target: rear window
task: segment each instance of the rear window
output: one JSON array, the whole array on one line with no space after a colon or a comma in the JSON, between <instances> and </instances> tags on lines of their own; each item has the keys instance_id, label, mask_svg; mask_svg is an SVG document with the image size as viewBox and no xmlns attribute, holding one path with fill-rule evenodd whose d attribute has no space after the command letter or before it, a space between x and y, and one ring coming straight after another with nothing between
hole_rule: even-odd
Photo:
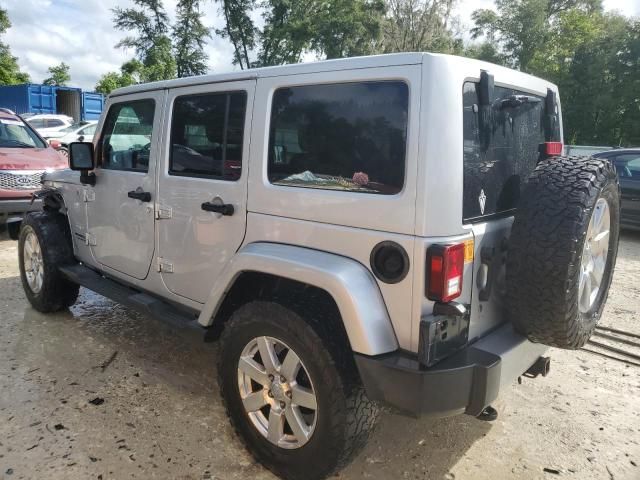
<instances>
[{"instance_id":1,"label":"rear window","mask_svg":"<svg viewBox=\"0 0 640 480\"><path fill-rule=\"evenodd\" d=\"M397 81L368 82L298 86L278 89L274 94L271 116L268 172L269 182L279 185L378 194L395 194L401 191L404 183L408 108L408 88L405 83Z\"/></svg>"},{"instance_id":2,"label":"rear window","mask_svg":"<svg viewBox=\"0 0 640 480\"><path fill-rule=\"evenodd\" d=\"M509 88L495 86L490 110L483 114L479 106L478 83L466 82L463 89L464 186L463 221L468 222L481 221L487 217L506 213L515 209L519 198L521 186L532 172L540 158L540 144L545 143L545 98ZM529 96L529 101L518 106L513 106L503 101L515 96ZM549 140L559 141L559 121Z\"/></svg>"}]
</instances>

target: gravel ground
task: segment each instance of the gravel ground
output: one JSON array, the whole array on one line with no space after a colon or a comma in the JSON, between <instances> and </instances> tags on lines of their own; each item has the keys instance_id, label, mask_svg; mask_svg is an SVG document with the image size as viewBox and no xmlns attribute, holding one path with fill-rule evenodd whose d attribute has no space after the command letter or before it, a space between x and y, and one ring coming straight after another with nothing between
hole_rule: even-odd
<instances>
[{"instance_id":1,"label":"gravel ground","mask_svg":"<svg viewBox=\"0 0 640 480\"><path fill-rule=\"evenodd\" d=\"M16 243L2 237L0 245L0 479L123 479L127 478L196 479L274 479L241 446L228 424L215 383L215 344L203 344L201 331L177 328L137 314L86 290L71 311L45 317L27 305L19 280ZM552 370L548 378L528 379L503 391L497 404L499 419L489 424L466 416L443 419L413 419L385 413L366 450L338 477L345 479L512 479L566 478L585 479L640 479L640 367L619 359L635 360L589 344L590 352L551 350ZM601 325L640 335L640 233L624 233L613 286ZM640 356L640 339L601 330L592 339ZM620 340L636 341L635 346Z\"/></svg>"}]
</instances>

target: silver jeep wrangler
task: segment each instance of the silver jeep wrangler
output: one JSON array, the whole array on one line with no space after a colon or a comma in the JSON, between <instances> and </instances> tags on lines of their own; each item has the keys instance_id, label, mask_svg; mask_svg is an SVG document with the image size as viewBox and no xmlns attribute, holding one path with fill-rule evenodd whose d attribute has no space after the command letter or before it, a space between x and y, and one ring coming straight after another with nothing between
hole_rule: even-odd
<instances>
[{"instance_id":1,"label":"silver jeep wrangler","mask_svg":"<svg viewBox=\"0 0 640 480\"><path fill-rule=\"evenodd\" d=\"M382 404L409 414L442 416L462 413L487 417L500 389L523 374L547 374L549 359L542 356L548 346L575 349L585 344L603 310L617 254L620 192L613 166L605 159L562 157L562 115L556 86L541 79L487 63L445 55L410 53L319 62L173 80L122 88L111 94L93 143L70 144L70 170L48 174L39 194L45 207L24 220L19 245L21 275L26 295L35 309L46 313L72 306L82 286L129 306L172 321L198 322L210 340L220 338L218 380L231 422L254 456L271 470L288 479L320 479L339 469L364 445Z\"/></svg>"}]
</instances>

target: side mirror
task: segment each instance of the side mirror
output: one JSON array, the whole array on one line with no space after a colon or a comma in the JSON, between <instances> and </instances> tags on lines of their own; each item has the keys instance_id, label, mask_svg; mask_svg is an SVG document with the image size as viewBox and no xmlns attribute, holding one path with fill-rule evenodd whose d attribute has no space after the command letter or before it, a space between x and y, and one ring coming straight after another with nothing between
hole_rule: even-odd
<instances>
[{"instance_id":1,"label":"side mirror","mask_svg":"<svg viewBox=\"0 0 640 480\"><path fill-rule=\"evenodd\" d=\"M78 142L69 143L69 165L71 170L80 171L81 173L80 179L83 184L95 185L95 175L89 171L95 169L94 152L94 147L92 143Z\"/></svg>"},{"instance_id":2,"label":"side mirror","mask_svg":"<svg viewBox=\"0 0 640 480\"><path fill-rule=\"evenodd\" d=\"M84 142L85 138L84 135L80 135L77 140L79 142Z\"/></svg>"}]
</instances>

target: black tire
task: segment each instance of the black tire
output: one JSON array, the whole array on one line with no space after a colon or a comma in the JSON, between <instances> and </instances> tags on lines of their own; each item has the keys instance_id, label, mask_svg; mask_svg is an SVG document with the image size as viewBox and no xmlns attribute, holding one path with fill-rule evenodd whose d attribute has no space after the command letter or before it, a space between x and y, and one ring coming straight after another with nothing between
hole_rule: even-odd
<instances>
[{"instance_id":1,"label":"black tire","mask_svg":"<svg viewBox=\"0 0 640 480\"><path fill-rule=\"evenodd\" d=\"M608 160L588 157L556 157L540 162L524 186L510 237L507 265L507 305L509 316L517 330L534 342L567 349L581 348L590 337L602 313L611 281L617 255L620 211L620 191L615 169ZM582 257L590 221L598 199L605 199L609 208L610 224L607 257L600 287L590 308L581 310L579 304L579 291Z\"/></svg>"},{"instance_id":2,"label":"black tire","mask_svg":"<svg viewBox=\"0 0 640 480\"><path fill-rule=\"evenodd\" d=\"M234 312L226 325L222 335L218 363L218 380L223 398L231 423L249 451L261 463L277 475L290 480L310 480L324 478L348 463L365 444L375 425L378 412L377 406L367 398L358 376L351 351L337 351L344 346L321 334L293 310L272 302L255 301L244 305ZM250 421L241 401L238 383L238 363L242 350L253 339L260 336L269 336L284 342L297 353L304 365L314 386L318 406L315 430L307 443L297 449L284 449L269 442Z\"/></svg>"},{"instance_id":3,"label":"black tire","mask_svg":"<svg viewBox=\"0 0 640 480\"><path fill-rule=\"evenodd\" d=\"M12 222L7 224L7 228L9 237L12 240L18 240L20 232L21 222Z\"/></svg>"},{"instance_id":4,"label":"black tire","mask_svg":"<svg viewBox=\"0 0 640 480\"><path fill-rule=\"evenodd\" d=\"M80 286L70 281L59 272L58 267L75 263L72 247L68 232L69 228L65 217L59 213L38 212L28 214L23 221L18 244L20 275L25 293L33 308L44 313L59 311L73 305L77 299ZM34 233L39 243L42 254L43 281L42 286L37 293L33 291L28 282L25 267L25 240L30 233Z\"/></svg>"},{"instance_id":5,"label":"black tire","mask_svg":"<svg viewBox=\"0 0 640 480\"><path fill-rule=\"evenodd\" d=\"M61 147L57 149L57 151L63 158L68 159L69 156L68 149L67 147Z\"/></svg>"}]
</instances>

